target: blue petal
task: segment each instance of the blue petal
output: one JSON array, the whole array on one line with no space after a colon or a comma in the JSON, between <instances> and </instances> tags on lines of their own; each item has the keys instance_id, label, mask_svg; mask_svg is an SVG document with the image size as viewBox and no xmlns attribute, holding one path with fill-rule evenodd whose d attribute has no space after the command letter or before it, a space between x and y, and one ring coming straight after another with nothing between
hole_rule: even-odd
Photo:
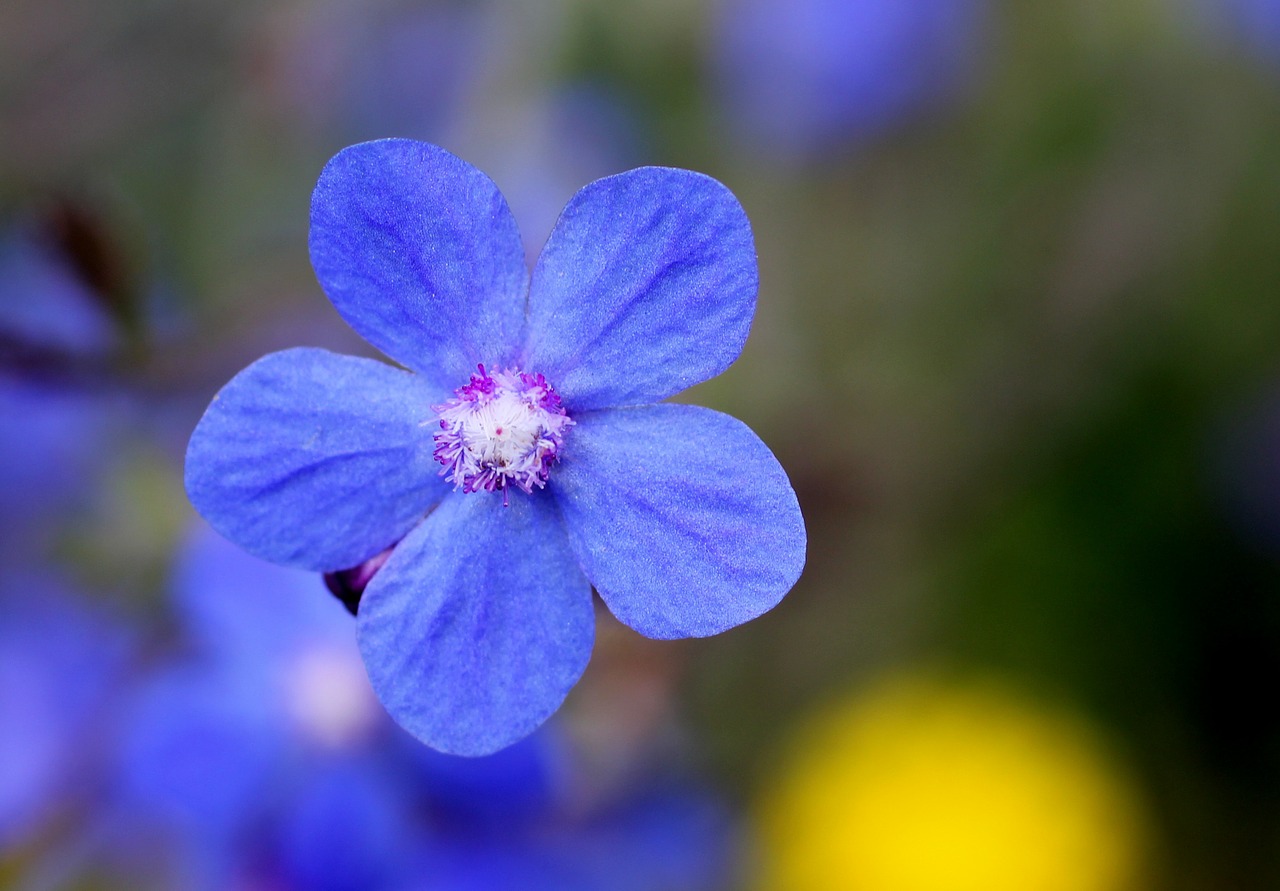
<instances>
[{"instance_id":1,"label":"blue petal","mask_svg":"<svg viewBox=\"0 0 1280 891\"><path fill-rule=\"evenodd\" d=\"M334 354L318 349L294 349L266 356L240 373L216 396L192 435L186 459L186 488L193 504L215 529L251 553L271 561L317 571L345 569L368 559L399 539L448 491L433 458L433 404L441 398L416 376L376 361Z\"/></svg>"},{"instance_id":2,"label":"blue petal","mask_svg":"<svg viewBox=\"0 0 1280 891\"><path fill-rule=\"evenodd\" d=\"M408 731L439 751L463 755L489 754L529 734L555 711L587 665L595 630L589 585L576 564L550 498L543 491L530 496L515 491L507 508L496 494L453 495L401 543L367 588L358 613L358 640L373 687L391 715Z\"/></svg>"},{"instance_id":3,"label":"blue petal","mask_svg":"<svg viewBox=\"0 0 1280 891\"><path fill-rule=\"evenodd\" d=\"M642 168L594 182L580 191L568 204L535 267L529 299L530 331L522 368L543 373L556 388L571 411L657 401L722 372L739 356L754 313L758 276L751 229L742 207L726 187L705 175L678 169Z\"/></svg>"},{"instance_id":4,"label":"blue petal","mask_svg":"<svg viewBox=\"0 0 1280 891\"><path fill-rule=\"evenodd\" d=\"M343 318L375 347L449 391L466 383L477 364L510 365L523 329L528 277L521 240L513 217L497 187L480 171L437 146L405 139L390 139L353 145L337 154L323 170L312 198L310 244L311 259L321 285Z\"/></svg>"},{"instance_id":5,"label":"blue petal","mask_svg":"<svg viewBox=\"0 0 1280 891\"><path fill-rule=\"evenodd\" d=\"M753 618L773 607L796 582L804 565L806 537L798 502L782 468L764 443L741 421L703 407L667 404L581 415L566 440L562 461L548 484L557 496L575 553L603 600L621 621L649 637L664 639L715 634Z\"/></svg>"}]
</instances>

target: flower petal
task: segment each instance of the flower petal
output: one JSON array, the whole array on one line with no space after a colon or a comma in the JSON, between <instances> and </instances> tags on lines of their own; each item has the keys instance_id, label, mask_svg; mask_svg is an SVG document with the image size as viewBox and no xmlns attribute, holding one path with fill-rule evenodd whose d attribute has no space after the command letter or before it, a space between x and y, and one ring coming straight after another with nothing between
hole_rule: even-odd
<instances>
[{"instance_id":1,"label":"flower petal","mask_svg":"<svg viewBox=\"0 0 1280 891\"><path fill-rule=\"evenodd\" d=\"M508 507L492 492L451 496L399 545L365 591L357 619L359 643L373 687L389 712L404 728L432 747L451 754L478 755L494 752L530 733L555 711L588 664L594 633L594 614L589 585L576 564L552 500L539 491L532 496L513 491Z\"/></svg>"},{"instance_id":2,"label":"flower petal","mask_svg":"<svg viewBox=\"0 0 1280 891\"><path fill-rule=\"evenodd\" d=\"M339 355L318 349L294 349L268 355L241 372L218 393L192 435L186 458L186 488L193 504L215 529L251 553L271 561L317 571L346 569L367 559L401 538L448 490L434 461L430 405L440 397L416 376L374 360Z\"/></svg>"},{"instance_id":3,"label":"flower petal","mask_svg":"<svg viewBox=\"0 0 1280 891\"><path fill-rule=\"evenodd\" d=\"M496 185L480 171L439 147L409 139L388 139L354 145L338 153L322 171L311 201L310 258L323 289L344 319L367 340L390 357L418 371L440 387L451 390L466 383L476 364L510 365L522 333L528 278L525 257L516 223Z\"/></svg>"},{"instance_id":4,"label":"flower petal","mask_svg":"<svg viewBox=\"0 0 1280 891\"><path fill-rule=\"evenodd\" d=\"M567 205L534 269L529 301L530 329L522 367L543 373L554 385L571 411L657 401L722 372L740 355L754 313L758 276L751 229L743 209L729 190L711 177L685 170L648 167L599 180L583 188Z\"/></svg>"},{"instance_id":5,"label":"flower petal","mask_svg":"<svg viewBox=\"0 0 1280 891\"><path fill-rule=\"evenodd\" d=\"M621 621L648 637L664 639L715 634L755 617L773 607L798 579L805 559L806 537L800 509L786 474L765 444L742 422L704 407L666 404L580 415L547 487L556 493L575 553L603 600Z\"/></svg>"}]
</instances>

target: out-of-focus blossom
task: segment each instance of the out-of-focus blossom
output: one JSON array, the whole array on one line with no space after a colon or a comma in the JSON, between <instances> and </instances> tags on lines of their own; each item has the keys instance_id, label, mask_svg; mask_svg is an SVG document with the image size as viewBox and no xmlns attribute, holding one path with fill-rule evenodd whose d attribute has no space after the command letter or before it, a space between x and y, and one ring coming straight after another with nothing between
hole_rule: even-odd
<instances>
[{"instance_id":1,"label":"out-of-focus blossom","mask_svg":"<svg viewBox=\"0 0 1280 891\"><path fill-rule=\"evenodd\" d=\"M901 678L829 709L801 731L760 807L761 888L806 891L1125 891L1140 887L1146 834L1135 790L1086 725L989 682L950 683L926 678Z\"/></svg>"},{"instance_id":2,"label":"out-of-focus blossom","mask_svg":"<svg viewBox=\"0 0 1280 891\"><path fill-rule=\"evenodd\" d=\"M521 230L532 264L565 203L582 184L637 165L640 127L619 95L598 82L548 82L542 77L564 25L555 3L511 4L486 0L431 0L427 2L330 0L322 3L299 3L273 17L263 52L263 89L284 116L302 119L345 143L387 137L412 137L447 146L488 172L502 189Z\"/></svg>"},{"instance_id":3,"label":"out-of-focus blossom","mask_svg":"<svg viewBox=\"0 0 1280 891\"><path fill-rule=\"evenodd\" d=\"M362 668L349 615L325 590L319 576L271 565L246 555L203 526L191 536L179 558L174 583L175 600L191 651L144 681L122 718L113 833L130 837L120 854L148 862L151 873L190 887L221 888L274 874L308 874L287 887L332 889L390 887L407 854L398 844L397 829L407 820L404 797L386 763L372 755L389 734L400 734L379 707ZM271 827L273 846L262 841L263 826Z\"/></svg>"},{"instance_id":4,"label":"out-of-focus blossom","mask_svg":"<svg viewBox=\"0 0 1280 891\"><path fill-rule=\"evenodd\" d=\"M129 636L123 626L99 608L81 600L63 583L47 573L21 572L8 566L0 583L0 774L0 854L30 840L66 809L83 805L94 792L92 779L103 748L99 745L113 695L118 691L129 650Z\"/></svg>"},{"instance_id":5,"label":"out-of-focus blossom","mask_svg":"<svg viewBox=\"0 0 1280 891\"><path fill-rule=\"evenodd\" d=\"M119 719L123 737L113 804L96 838L104 871L145 888L274 888L280 891L361 891L365 889L448 891L502 887L564 891L654 891L671 888L708 891L721 887L732 865L734 826L723 806L701 787L664 780L600 801L589 801L569 745L549 728L494 756L476 759L442 755L421 746L386 718L368 685L355 643L353 619L324 590L318 576L259 562L201 526L180 556L175 584L179 614L191 646L186 656L146 680Z\"/></svg>"},{"instance_id":6,"label":"out-of-focus blossom","mask_svg":"<svg viewBox=\"0 0 1280 891\"><path fill-rule=\"evenodd\" d=\"M519 104L505 105L489 120L478 114L464 124L459 140L479 167L487 171L501 188L518 223L526 249L528 262L532 265L566 203L582 184L637 165L643 138L640 127L621 97L603 86L586 82L553 86Z\"/></svg>"},{"instance_id":7,"label":"out-of-focus blossom","mask_svg":"<svg viewBox=\"0 0 1280 891\"><path fill-rule=\"evenodd\" d=\"M573 761L555 733L544 730L499 753L474 760L428 752L427 759L436 761L425 787L433 821L420 871L428 891L482 891L493 887L554 891L711 891L729 887L737 864L737 827L724 805L698 782L654 776L585 806L574 793Z\"/></svg>"},{"instance_id":8,"label":"out-of-focus blossom","mask_svg":"<svg viewBox=\"0 0 1280 891\"><path fill-rule=\"evenodd\" d=\"M874 137L904 119L941 104L961 91L974 75L985 32L987 10L984 0L726 0L718 5L713 52L718 95L740 137L779 154L805 156L837 150Z\"/></svg>"},{"instance_id":9,"label":"out-of-focus blossom","mask_svg":"<svg viewBox=\"0 0 1280 891\"><path fill-rule=\"evenodd\" d=\"M90 493L92 480L108 456L104 445L110 441L113 414L111 405L97 393L0 372L0 416L6 420L0 426L0 556L26 563L37 560L44 550L47 535L61 510L83 503Z\"/></svg>"},{"instance_id":10,"label":"out-of-focus blossom","mask_svg":"<svg viewBox=\"0 0 1280 891\"><path fill-rule=\"evenodd\" d=\"M80 356L102 354L119 344L120 332L104 301L53 238L32 220L12 226L0 236L0 354L14 361L36 352L53 351Z\"/></svg>"},{"instance_id":11,"label":"out-of-focus blossom","mask_svg":"<svg viewBox=\"0 0 1280 891\"><path fill-rule=\"evenodd\" d=\"M710 891L734 887L739 853L736 825L722 803L695 782L675 783L659 779L646 786L631 789L629 795L613 803L584 828L566 846L571 857L580 864L576 873L583 878L576 886L586 891L658 891L665 888L686 891ZM632 869L618 869L620 862L634 865Z\"/></svg>"},{"instance_id":12,"label":"out-of-focus blossom","mask_svg":"<svg viewBox=\"0 0 1280 891\"><path fill-rule=\"evenodd\" d=\"M492 4L467 0L430 0L426 2L333 0L284 6L271 23L264 52L264 91L284 106L281 111L346 141L393 135L441 139L457 125L465 96L475 88L485 56L485 27L493 13Z\"/></svg>"},{"instance_id":13,"label":"out-of-focus blossom","mask_svg":"<svg viewBox=\"0 0 1280 891\"><path fill-rule=\"evenodd\" d=\"M1280 66L1280 3L1275 0L1196 0L1206 19L1216 20L1236 41L1244 45L1258 57L1276 66Z\"/></svg>"},{"instance_id":14,"label":"out-of-focus blossom","mask_svg":"<svg viewBox=\"0 0 1280 891\"><path fill-rule=\"evenodd\" d=\"M37 561L46 544L52 520L70 506L86 502L94 475L106 462L119 400L102 384L99 363L122 342L119 320L112 316L107 301L64 248L51 228L31 218L12 225L0 237L0 416L6 420L0 426L0 555L27 565Z\"/></svg>"},{"instance_id":15,"label":"out-of-focus blossom","mask_svg":"<svg viewBox=\"0 0 1280 891\"><path fill-rule=\"evenodd\" d=\"M508 199L533 261L563 206L581 184L636 165L639 127L619 97L599 83L543 83L521 76L519 68L543 50L530 46L537 34L516 33L523 23L500 3L442 0L423 3L332 1L300 4L276 17L266 53L266 91L284 106L283 113L302 117L347 142L402 135L450 146L490 173Z\"/></svg>"},{"instance_id":16,"label":"out-of-focus blossom","mask_svg":"<svg viewBox=\"0 0 1280 891\"><path fill-rule=\"evenodd\" d=\"M258 556L327 573L355 566L394 545L396 549L365 590L358 617L361 651L378 695L399 723L434 748L462 754L488 754L530 733L555 711L587 665L593 638L592 584L623 623L654 638L716 634L772 609L799 577L805 554L804 520L784 471L762 440L733 418L695 406L651 404L721 372L739 356L754 313L758 274L749 223L733 194L708 176L670 168L642 168L589 184L570 201L530 277L516 225L500 193L484 174L436 146L407 140L385 140L346 148L326 166L312 200L312 263L333 304L357 332L416 371L306 348L271 354L239 374L216 396L191 437L185 482L192 501L213 525Z\"/></svg>"}]
</instances>

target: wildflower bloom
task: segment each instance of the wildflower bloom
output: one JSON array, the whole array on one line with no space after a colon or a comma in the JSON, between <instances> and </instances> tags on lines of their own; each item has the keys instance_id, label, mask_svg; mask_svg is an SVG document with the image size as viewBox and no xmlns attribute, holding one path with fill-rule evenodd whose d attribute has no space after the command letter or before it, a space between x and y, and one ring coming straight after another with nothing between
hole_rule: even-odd
<instances>
[{"instance_id":1,"label":"wildflower bloom","mask_svg":"<svg viewBox=\"0 0 1280 891\"><path fill-rule=\"evenodd\" d=\"M145 871L170 887L270 887L324 889L395 887L391 880L410 867L402 831L412 812L399 778L398 739L407 739L379 708L360 663L353 630L340 604L324 596L317 576L255 560L200 523L186 539L178 556L172 589L185 644L179 657L154 665L124 705L113 775L111 808L101 814L100 858L129 875ZM281 872L269 884L263 872Z\"/></svg>"},{"instance_id":2,"label":"wildflower bloom","mask_svg":"<svg viewBox=\"0 0 1280 891\"><path fill-rule=\"evenodd\" d=\"M1280 61L1280 5L1272 0L1196 0L1189 7L1192 14L1188 18L1188 25L1196 29L1195 37L1214 38L1243 49L1256 61L1275 67Z\"/></svg>"},{"instance_id":3,"label":"wildflower bloom","mask_svg":"<svg viewBox=\"0 0 1280 891\"><path fill-rule=\"evenodd\" d=\"M443 432L435 435L435 458L446 467L445 476L464 492L504 490L504 505L510 505L505 492L511 484L532 495L533 487L544 488L552 463L556 462L564 431L572 422L565 413L560 399L542 376L512 371L488 373L481 363L470 383L458 389L456 396L437 408Z\"/></svg>"},{"instance_id":4,"label":"wildflower bloom","mask_svg":"<svg viewBox=\"0 0 1280 891\"><path fill-rule=\"evenodd\" d=\"M11 350L18 356L53 353L77 356L102 356L118 345L119 334L102 298L76 269L72 260L38 224L22 222L0 230L0 356Z\"/></svg>"},{"instance_id":5,"label":"wildflower bloom","mask_svg":"<svg viewBox=\"0 0 1280 891\"><path fill-rule=\"evenodd\" d=\"M784 156L818 155L863 143L953 98L971 78L980 56L987 4L982 0L731 0L723 4L713 32L713 55L718 92L730 119L745 139Z\"/></svg>"},{"instance_id":6,"label":"wildflower bloom","mask_svg":"<svg viewBox=\"0 0 1280 891\"><path fill-rule=\"evenodd\" d=\"M8 567L0 585L0 695L4 719L0 723L0 854L0 859L36 838L84 796L101 752L92 744L110 715L131 650L130 634L106 612L85 601L48 570Z\"/></svg>"},{"instance_id":7,"label":"wildflower bloom","mask_svg":"<svg viewBox=\"0 0 1280 891\"><path fill-rule=\"evenodd\" d=\"M529 733L553 713L586 667L595 633L591 585L622 622L653 638L714 635L771 609L795 582L804 563L805 533L795 494L773 454L743 423L703 407L654 403L725 370L743 347L754 310L758 274L749 223L732 193L710 177L681 169L641 168L588 184L567 206L530 274L514 219L497 187L479 171L437 146L396 138L345 148L325 167L312 198L310 252L319 281L343 318L370 343L412 371L311 348L269 354L239 374L217 395L192 436L186 463L186 487L195 506L224 535L261 558L324 573L351 568L395 546L364 592L357 617L358 641L374 690L395 720L432 747L457 754L490 753Z\"/></svg>"},{"instance_id":8,"label":"wildflower bloom","mask_svg":"<svg viewBox=\"0 0 1280 891\"><path fill-rule=\"evenodd\" d=\"M113 434L113 416L125 406L101 385L100 362L121 344L120 332L103 299L77 270L73 259L57 243L47 224L25 218L0 230L0 415L7 421L0 425L0 561L24 564L48 550L48 537L66 518L69 509L82 505L112 450L103 445ZM86 368L95 372L91 385L86 385Z\"/></svg>"},{"instance_id":9,"label":"wildflower bloom","mask_svg":"<svg viewBox=\"0 0 1280 891\"><path fill-rule=\"evenodd\" d=\"M101 810L86 861L92 872L110 875L120 887L269 888L290 891L498 888L616 891L665 887L719 888L731 861L736 830L724 805L703 785L649 771L627 787L584 796L593 787L580 754L552 722L504 751L484 758L460 758L427 750L398 729L377 706L356 652L355 630L337 602L316 594L321 581L310 574L265 563L244 553L201 524L180 548L172 587L183 644L174 658L155 664L124 704L109 809Z\"/></svg>"},{"instance_id":10,"label":"wildflower bloom","mask_svg":"<svg viewBox=\"0 0 1280 891\"><path fill-rule=\"evenodd\" d=\"M624 783L601 783L584 753L553 719L532 735L495 754L479 758L462 758L415 747L402 780L420 791L420 810L426 818L424 853L418 868L431 889L513 888L554 891L647 891L654 888L721 889L732 871L739 841L736 820L715 792L687 773L629 762L632 774Z\"/></svg>"},{"instance_id":11,"label":"wildflower bloom","mask_svg":"<svg viewBox=\"0 0 1280 891\"><path fill-rule=\"evenodd\" d=\"M992 680L959 681L909 673L888 678L855 698L835 703L801 727L759 811L761 873L755 888L794 891L839 888L892 889L896 891L1015 891L1123 891L1143 886L1148 827L1136 789L1092 728L1071 713L1051 708Z\"/></svg>"}]
</instances>

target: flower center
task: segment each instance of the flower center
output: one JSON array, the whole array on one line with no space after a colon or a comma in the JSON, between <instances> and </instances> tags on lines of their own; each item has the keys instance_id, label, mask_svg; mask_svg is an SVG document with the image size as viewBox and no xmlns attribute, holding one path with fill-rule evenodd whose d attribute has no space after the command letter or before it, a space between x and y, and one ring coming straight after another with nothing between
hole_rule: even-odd
<instances>
[{"instance_id":1,"label":"flower center","mask_svg":"<svg viewBox=\"0 0 1280 891\"><path fill-rule=\"evenodd\" d=\"M286 667L283 678L286 709L308 740L319 745L338 748L351 746L374 728L381 710L355 646L347 647L315 643L295 654Z\"/></svg>"},{"instance_id":2,"label":"flower center","mask_svg":"<svg viewBox=\"0 0 1280 891\"><path fill-rule=\"evenodd\" d=\"M530 374L514 369L490 372L479 364L479 374L472 374L469 383L456 390L456 396L433 408L438 413L441 431L435 434L435 459L445 466L440 473L465 492L504 490L504 505L512 483L527 493L545 485L552 464L557 460L564 433L574 423L565 412L558 395L541 374Z\"/></svg>"}]
</instances>

